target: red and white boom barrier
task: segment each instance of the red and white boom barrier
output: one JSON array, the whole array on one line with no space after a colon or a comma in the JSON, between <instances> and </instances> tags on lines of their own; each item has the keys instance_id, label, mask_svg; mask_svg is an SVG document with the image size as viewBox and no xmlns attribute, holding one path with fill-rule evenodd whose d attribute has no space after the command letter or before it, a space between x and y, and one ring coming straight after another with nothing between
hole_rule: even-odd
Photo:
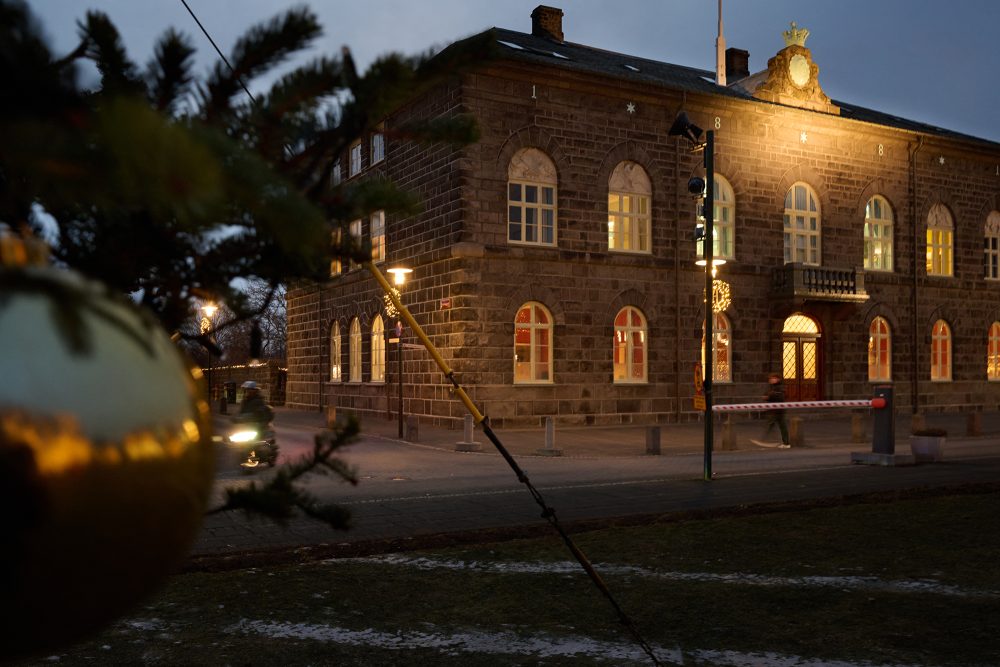
<instances>
[{"instance_id":1,"label":"red and white boom barrier","mask_svg":"<svg viewBox=\"0 0 1000 667\"><path fill-rule=\"evenodd\" d=\"M806 401L783 402L779 403L772 402L720 405L712 405L713 412L745 412L762 411L778 409L817 409L854 407L880 409L886 407L886 399L882 397L877 397L870 399L848 400Z\"/></svg>"}]
</instances>

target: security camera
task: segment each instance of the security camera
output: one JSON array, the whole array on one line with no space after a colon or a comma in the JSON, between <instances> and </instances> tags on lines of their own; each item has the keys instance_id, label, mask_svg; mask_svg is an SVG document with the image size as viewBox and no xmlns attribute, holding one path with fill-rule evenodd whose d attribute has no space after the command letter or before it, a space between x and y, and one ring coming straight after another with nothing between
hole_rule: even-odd
<instances>
[{"instance_id":1,"label":"security camera","mask_svg":"<svg viewBox=\"0 0 1000 667\"><path fill-rule=\"evenodd\" d=\"M706 184L703 178L695 176L689 179L687 187L690 194L699 196L703 194L705 190Z\"/></svg>"}]
</instances>

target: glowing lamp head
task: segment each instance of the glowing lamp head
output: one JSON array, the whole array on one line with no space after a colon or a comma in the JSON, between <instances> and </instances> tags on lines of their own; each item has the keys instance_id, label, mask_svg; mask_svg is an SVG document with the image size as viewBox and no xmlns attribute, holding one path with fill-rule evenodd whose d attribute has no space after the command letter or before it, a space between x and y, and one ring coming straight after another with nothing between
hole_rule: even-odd
<instances>
[{"instance_id":1,"label":"glowing lamp head","mask_svg":"<svg viewBox=\"0 0 1000 667\"><path fill-rule=\"evenodd\" d=\"M207 302L209 303L204 304L201 309L208 318L212 318L217 311L218 310L218 306L211 302Z\"/></svg>"},{"instance_id":2,"label":"glowing lamp head","mask_svg":"<svg viewBox=\"0 0 1000 667\"><path fill-rule=\"evenodd\" d=\"M398 287L402 287L405 283L407 275L413 271L412 269L403 267L395 267L387 270L387 272L393 275L393 282Z\"/></svg>"}]
</instances>

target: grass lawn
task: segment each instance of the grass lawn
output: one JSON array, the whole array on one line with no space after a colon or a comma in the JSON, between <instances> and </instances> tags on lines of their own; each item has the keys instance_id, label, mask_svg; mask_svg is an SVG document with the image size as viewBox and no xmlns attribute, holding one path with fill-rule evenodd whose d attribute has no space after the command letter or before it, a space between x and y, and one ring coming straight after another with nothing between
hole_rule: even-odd
<instances>
[{"instance_id":1,"label":"grass lawn","mask_svg":"<svg viewBox=\"0 0 1000 667\"><path fill-rule=\"evenodd\" d=\"M600 530L575 536L664 664L841 667L879 665L1000 665L1000 492L990 492L783 511ZM92 640L24 664L67 665L613 665L650 664L557 537L415 552L176 576L157 597Z\"/></svg>"}]
</instances>

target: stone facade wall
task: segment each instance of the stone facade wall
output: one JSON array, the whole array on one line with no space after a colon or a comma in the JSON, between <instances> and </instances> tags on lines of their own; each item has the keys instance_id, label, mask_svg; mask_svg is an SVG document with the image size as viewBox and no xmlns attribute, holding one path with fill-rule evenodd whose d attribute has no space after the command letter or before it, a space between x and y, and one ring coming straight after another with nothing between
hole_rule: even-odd
<instances>
[{"instance_id":1,"label":"stone facade wall","mask_svg":"<svg viewBox=\"0 0 1000 667\"><path fill-rule=\"evenodd\" d=\"M694 204L685 187L690 176L704 173L701 154L693 154L686 141L666 134L681 107L698 126L715 130L715 170L732 184L736 198L735 257L718 274L732 286L733 305L725 312L732 326L733 379L714 386L716 403L755 401L762 395L768 371L781 369L782 322L796 311L812 316L821 326L821 392L824 398L864 398L873 392L867 374L868 326L880 314L892 326L892 378L898 409L918 411L993 410L1000 407L1000 384L986 382L986 331L1000 316L1000 282L983 279L982 237L987 214L1000 206L1000 179L995 172L1000 155L979 144L902 131L818 113L721 96L683 95L657 87L551 68L495 63L404 110L403 115L440 113L461 108L476 114L482 140L460 152L389 144L384 174L426 198L426 212L410 220L387 220L389 265L399 259L416 269L404 298L478 405L498 427L538 425L550 414L563 423L594 424L671 422L699 418L691 403L693 366L699 361L704 313L704 271L694 265ZM383 306L372 279L357 271L330 282L322 291L294 290L289 293L289 403L314 408L323 400L364 413L389 414L396 407L396 346L389 345L387 385L367 383L370 323ZM798 180L813 187L822 212L822 266L849 269L862 266L865 204L876 193L891 202L894 219L894 272L865 272L868 300L860 304L775 299L771 291L772 273L783 265L783 217L785 193ZM540 148L558 170L558 244L554 248L507 244L507 164L521 147ZM607 251L607 183L615 166L624 159L642 164L652 183L652 252L647 255ZM554 382L550 385L513 385L514 316L527 300L543 303L554 317ZM464 411L425 352L406 349L404 368L405 412L457 427ZM612 383L613 318L626 304L640 308L648 323L648 383L637 386ZM365 382L334 385L318 381L332 321L340 322L345 359L350 318L360 316L365 339ZM947 205L955 220L955 277L926 276L924 246L927 213L935 202ZM930 382L930 326L941 317L953 332L953 380Z\"/></svg>"}]
</instances>

